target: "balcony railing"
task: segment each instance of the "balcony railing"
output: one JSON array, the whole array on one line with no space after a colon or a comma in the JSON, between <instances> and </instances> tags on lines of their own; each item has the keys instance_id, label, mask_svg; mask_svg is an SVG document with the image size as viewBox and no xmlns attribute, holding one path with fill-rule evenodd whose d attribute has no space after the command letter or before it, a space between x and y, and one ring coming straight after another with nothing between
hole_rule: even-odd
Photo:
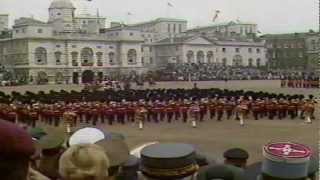
<instances>
[{"instance_id":1,"label":"balcony railing","mask_svg":"<svg viewBox=\"0 0 320 180\"><path fill-rule=\"evenodd\" d=\"M97 66L103 66L103 62L97 62Z\"/></svg>"},{"instance_id":2,"label":"balcony railing","mask_svg":"<svg viewBox=\"0 0 320 180\"><path fill-rule=\"evenodd\" d=\"M93 62L82 62L82 64L80 65L85 66L93 66Z\"/></svg>"}]
</instances>

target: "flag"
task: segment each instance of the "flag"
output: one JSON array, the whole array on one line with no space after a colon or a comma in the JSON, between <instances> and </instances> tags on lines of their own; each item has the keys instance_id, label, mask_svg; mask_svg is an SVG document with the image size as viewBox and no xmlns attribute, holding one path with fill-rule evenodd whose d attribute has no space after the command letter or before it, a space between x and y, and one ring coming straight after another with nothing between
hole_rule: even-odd
<instances>
[{"instance_id":1,"label":"flag","mask_svg":"<svg viewBox=\"0 0 320 180\"><path fill-rule=\"evenodd\" d=\"M216 10L213 18L212 21L215 22L218 17L220 13L220 10Z\"/></svg>"},{"instance_id":2,"label":"flag","mask_svg":"<svg viewBox=\"0 0 320 180\"><path fill-rule=\"evenodd\" d=\"M173 7L173 6L169 1L167 4L169 7Z\"/></svg>"}]
</instances>

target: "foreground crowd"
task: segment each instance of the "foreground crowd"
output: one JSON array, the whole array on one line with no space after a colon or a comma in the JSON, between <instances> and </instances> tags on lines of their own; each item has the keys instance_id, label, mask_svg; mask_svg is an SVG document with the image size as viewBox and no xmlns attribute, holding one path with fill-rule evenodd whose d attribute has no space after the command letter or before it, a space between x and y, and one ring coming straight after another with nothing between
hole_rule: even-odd
<instances>
[{"instance_id":1,"label":"foreground crowd","mask_svg":"<svg viewBox=\"0 0 320 180\"><path fill-rule=\"evenodd\" d=\"M317 153L312 151L309 147L298 143L284 142L269 143L263 146L263 160L248 166L249 153L240 148L233 148L223 152L224 162L218 162L200 152L194 145L177 143L162 143L154 142L144 144L135 148L130 151L126 143L125 137L121 134L109 132L100 129L87 127L66 134L59 132L47 132L40 128L35 128L27 131L8 121L0 120L0 168L1 180L259 180L316 180L319 164Z\"/></svg>"},{"instance_id":2,"label":"foreground crowd","mask_svg":"<svg viewBox=\"0 0 320 180\"><path fill-rule=\"evenodd\" d=\"M305 123L311 123L314 118L316 101L310 96L306 98L302 95L294 95L272 94L261 92L256 92L234 91L215 89L157 89L153 90L110 90L89 92L89 91L76 92L74 91L70 92L63 91L46 94L42 92L35 94L28 92L23 95L13 92L11 96L0 94L0 119L27 124L31 126L35 127L38 122L43 122L52 125L59 126L60 123L65 122L69 126L77 126L78 123L83 123L95 125L106 122L110 125L117 122L122 124L129 123L138 123L141 130L146 122L151 122L158 123L164 121L170 123L174 121L190 122L194 128L199 122L211 120L219 121L233 119L238 120L241 126L246 122L244 121L251 118L257 120L261 118L267 118L271 120L276 118L280 120L289 117L292 119L298 118L305 119Z\"/></svg>"}]
</instances>

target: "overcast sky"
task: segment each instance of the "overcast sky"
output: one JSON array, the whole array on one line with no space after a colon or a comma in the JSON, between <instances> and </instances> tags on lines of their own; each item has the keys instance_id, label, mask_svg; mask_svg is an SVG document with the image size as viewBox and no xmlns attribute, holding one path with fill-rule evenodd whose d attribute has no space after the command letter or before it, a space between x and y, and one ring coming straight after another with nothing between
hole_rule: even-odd
<instances>
[{"instance_id":1,"label":"overcast sky","mask_svg":"<svg viewBox=\"0 0 320 180\"><path fill-rule=\"evenodd\" d=\"M247 22L254 22L258 24L259 30L263 33L274 33L297 32L301 32L313 29L317 30L319 26L318 22L319 13L318 0L93 0L85 3L81 2L86 0L72 0L77 8L84 9L86 6L90 12L95 14L98 7L101 15L106 17L109 21L120 21L132 23L149 20L159 17L169 17L182 18L188 20L188 26L192 27L211 24L211 20L216 9L222 11L217 22L223 22L238 19ZM48 17L48 8L52 0L0 0L0 14L6 13L10 14L10 24L12 25L14 19L21 17L28 17L33 16L34 18L46 21ZM173 7L168 7L168 2L172 3ZM129 11L132 15L128 16Z\"/></svg>"}]
</instances>

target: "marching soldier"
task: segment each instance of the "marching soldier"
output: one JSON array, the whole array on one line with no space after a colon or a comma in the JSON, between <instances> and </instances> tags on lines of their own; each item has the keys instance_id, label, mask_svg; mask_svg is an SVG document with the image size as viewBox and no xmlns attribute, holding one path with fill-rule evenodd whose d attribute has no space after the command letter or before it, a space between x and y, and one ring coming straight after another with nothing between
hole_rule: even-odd
<instances>
[{"instance_id":1,"label":"marching soldier","mask_svg":"<svg viewBox=\"0 0 320 180\"><path fill-rule=\"evenodd\" d=\"M174 103L171 99L169 102L170 103L168 103L166 108L167 118L168 123L171 123L174 113L174 109L173 105L174 107Z\"/></svg>"},{"instance_id":2,"label":"marching soldier","mask_svg":"<svg viewBox=\"0 0 320 180\"><path fill-rule=\"evenodd\" d=\"M190 108L190 111L192 118L193 116L192 121L192 127L195 128L197 127L197 121L199 121L200 117L200 111L199 102L193 102Z\"/></svg>"},{"instance_id":3,"label":"marching soldier","mask_svg":"<svg viewBox=\"0 0 320 180\"><path fill-rule=\"evenodd\" d=\"M249 101L246 99L248 98L242 97L239 100L239 105L237 106L237 110L239 115L240 123L241 126L244 126L244 119L246 116L248 112L249 108Z\"/></svg>"},{"instance_id":4,"label":"marching soldier","mask_svg":"<svg viewBox=\"0 0 320 180\"><path fill-rule=\"evenodd\" d=\"M139 126L139 128L141 131L144 127L144 123L146 118L147 110L141 103L139 107L137 107L136 114L135 112L136 116L136 120Z\"/></svg>"},{"instance_id":5,"label":"marching soldier","mask_svg":"<svg viewBox=\"0 0 320 180\"><path fill-rule=\"evenodd\" d=\"M221 121L221 119L223 116L225 104L224 100L222 98L218 98L218 101L216 105L217 119L217 121Z\"/></svg>"},{"instance_id":6,"label":"marching soldier","mask_svg":"<svg viewBox=\"0 0 320 180\"><path fill-rule=\"evenodd\" d=\"M233 96L231 99L231 97L227 97L226 100L226 104L225 102L224 108L226 112L227 117L228 121L232 116L234 108L236 104L235 104Z\"/></svg>"},{"instance_id":7,"label":"marching soldier","mask_svg":"<svg viewBox=\"0 0 320 180\"><path fill-rule=\"evenodd\" d=\"M306 117L305 123L311 124L312 122L313 115L315 110L315 103L312 99L308 99L304 106L304 110Z\"/></svg>"},{"instance_id":8,"label":"marching soldier","mask_svg":"<svg viewBox=\"0 0 320 180\"><path fill-rule=\"evenodd\" d=\"M288 109L288 114L289 114L291 119L293 119L297 117L297 113L298 103L296 99L292 98L290 100L289 98L288 106L287 111Z\"/></svg>"},{"instance_id":9,"label":"marching soldier","mask_svg":"<svg viewBox=\"0 0 320 180\"><path fill-rule=\"evenodd\" d=\"M123 104L122 106L119 102L116 109L117 118L118 122L124 125L125 123L125 116L126 108L123 107Z\"/></svg>"},{"instance_id":10,"label":"marching soldier","mask_svg":"<svg viewBox=\"0 0 320 180\"><path fill-rule=\"evenodd\" d=\"M190 103L186 101L188 100L184 100L184 103L180 106L180 110L182 115L182 119L184 123L186 123L188 119L189 104Z\"/></svg>"},{"instance_id":11,"label":"marching soldier","mask_svg":"<svg viewBox=\"0 0 320 180\"><path fill-rule=\"evenodd\" d=\"M66 134L71 135L72 131L71 128L75 127L76 125L77 118L77 114L73 111L71 110L67 110L67 111L63 113L63 121L65 126Z\"/></svg>"},{"instance_id":12,"label":"marching soldier","mask_svg":"<svg viewBox=\"0 0 320 180\"><path fill-rule=\"evenodd\" d=\"M128 122L132 122L132 123L134 122L135 112L136 106L135 108L135 103L131 102L129 102L127 108L127 118Z\"/></svg>"},{"instance_id":13,"label":"marching soldier","mask_svg":"<svg viewBox=\"0 0 320 180\"><path fill-rule=\"evenodd\" d=\"M281 97L278 102L277 106L278 112L278 118L281 120L286 117L287 111L287 107L288 105L286 101L283 97Z\"/></svg>"},{"instance_id":14,"label":"marching soldier","mask_svg":"<svg viewBox=\"0 0 320 180\"><path fill-rule=\"evenodd\" d=\"M210 117L211 121L215 116L216 112L217 100L216 98L212 98L212 100L211 98L208 105L209 107Z\"/></svg>"},{"instance_id":15,"label":"marching soldier","mask_svg":"<svg viewBox=\"0 0 320 180\"><path fill-rule=\"evenodd\" d=\"M253 99L252 105L251 107L254 119L257 120L259 119L259 117L261 109L260 109L261 107L259 103L260 99Z\"/></svg>"}]
</instances>

